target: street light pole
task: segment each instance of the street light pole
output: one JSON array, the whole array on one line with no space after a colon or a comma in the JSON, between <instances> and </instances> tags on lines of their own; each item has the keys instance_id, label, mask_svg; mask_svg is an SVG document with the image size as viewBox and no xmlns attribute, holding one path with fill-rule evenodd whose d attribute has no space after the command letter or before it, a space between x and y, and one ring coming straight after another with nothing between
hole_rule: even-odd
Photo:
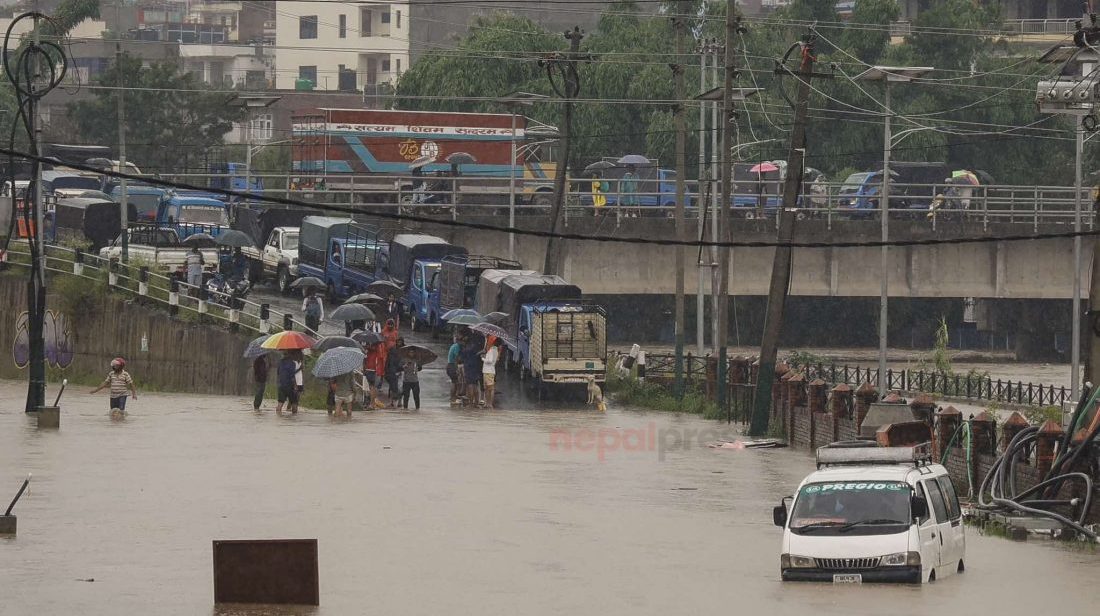
<instances>
[{"instance_id":1,"label":"street light pole","mask_svg":"<svg viewBox=\"0 0 1100 616\"><path fill-rule=\"evenodd\" d=\"M516 181L515 177L516 173L517 147L516 139L517 127L517 116L514 104L511 110L511 140L509 174L509 220L508 225L510 230L508 236L508 255L511 260L515 260L515 238L513 230L515 226L516 186Z\"/></svg>"},{"instance_id":2,"label":"street light pole","mask_svg":"<svg viewBox=\"0 0 1100 616\"><path fill-rule=\"evenodd\" d=\"M887 243L889 235L889 206L890 184L891 128L892 111L890 99L890 83L888 78L885 83L884 104L885 108L883 173L881 202L881 239L883 243L880 256L881 261L880 286L879 333L878 391L881 396L885 396L889 385L887 381L887 340L889 253Z\"/></svg>"},{"instance_id":3,"label":"street light pole","mask_svg":"<svg viewBox=\"0 0 1100 616\"><path fill-rule=\"evenodd\" d=\"M1073 399L1080 395L1080 371L1081 314L1082 292L1081 284L1082 262L1082 239L1080 233L1082 229L1082 164L1084 141L1084 115L1077 115L1075 125L1075 187L1074 210L1074 229L1075 233L1073 246L1074 252L1073 294L1072 312L1071 377L1071 394ZM1097 268L1097 263L1092 266Z\"/></svg>"},{"instance_id":4,"label":"street light pole","mask_svg":"<svg viewBox=\"0 0 1100 616\"><path fill-rule=\"evenodd\" d=\"M699 176L697 208L698 224L698 237L702 240L705 224L705 209L704 204L707 173L706 168L706 131L707 103L701 101L699 108L699 123L698 140L699 144L698 169ZM705 351L705 277L704 264L702 259L703 249L698 250L697 282L696 333L697 353L701 357ZM707 59L709 52L708 42L703 42L700 46L700 92L706 91L706 81Z\"/></svg>"}]
</instances>

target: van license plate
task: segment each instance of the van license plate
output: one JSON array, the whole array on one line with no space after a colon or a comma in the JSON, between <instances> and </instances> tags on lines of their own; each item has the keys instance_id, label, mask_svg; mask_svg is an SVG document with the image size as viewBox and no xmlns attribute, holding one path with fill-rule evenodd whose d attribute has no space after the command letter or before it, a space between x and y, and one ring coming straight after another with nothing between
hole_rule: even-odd
<instances>
[{"instance_id":1,"label":"van license plate","mask_svg":"<svg viewBox=\"0 0 1100 616\"><path fill-rule=\"evenodd\" d=\"M854 584L862 584L862 574L834 574L833 579L833 583Z\"/></svg>"}]
</instances>

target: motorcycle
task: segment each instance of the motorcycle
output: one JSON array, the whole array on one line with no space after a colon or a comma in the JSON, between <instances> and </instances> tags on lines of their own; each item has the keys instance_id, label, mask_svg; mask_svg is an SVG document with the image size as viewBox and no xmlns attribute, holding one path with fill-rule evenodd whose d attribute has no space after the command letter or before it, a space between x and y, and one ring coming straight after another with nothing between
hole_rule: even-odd
<instances>
[{"instance_id":1,"label":"motorcycle","mask_svg":"<svg viewBox=\"0 0 1100 616\"><path fill-rule=\"evenodd\" d=\"M239 300L246 298L251 289L251 285L246 278L231 278L217 272L207 281L206 285L209 301L230 308L241 309Z\"/></svg>"}]
</instances>

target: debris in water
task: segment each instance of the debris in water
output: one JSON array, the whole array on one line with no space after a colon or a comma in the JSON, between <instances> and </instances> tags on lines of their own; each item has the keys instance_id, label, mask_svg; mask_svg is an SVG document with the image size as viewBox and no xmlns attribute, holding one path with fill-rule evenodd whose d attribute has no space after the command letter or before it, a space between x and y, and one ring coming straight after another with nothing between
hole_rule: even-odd
<instances>
[{"instance_id":1,"label":"debris in water","mask_svg":"<svg viewBox=\"0 0 1100 616\"><path fill-rule=\"evenodd\" d=\"M84 578L82 579L77 579L76 581L92 583L92 582L96 582L94 578Z\"/></svg>"}]
</instances>

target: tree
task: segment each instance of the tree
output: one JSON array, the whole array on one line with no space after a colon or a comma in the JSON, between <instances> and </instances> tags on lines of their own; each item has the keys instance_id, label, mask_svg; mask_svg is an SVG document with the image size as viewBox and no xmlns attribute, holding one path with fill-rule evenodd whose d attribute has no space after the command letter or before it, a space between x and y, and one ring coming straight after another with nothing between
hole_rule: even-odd
<instances>
[{"instance_id":1,"label":"tree","mask_svg":"<svg viewBox=\"0 0 1100 616\"><path fill-rule=\"evenodd\" d=\"M226 105L226 95L210 91L190 73L181 73L171 64L159 62L143 69L142 60L123 54L121 59L104 72L98 83L110 86L126 84L127 130L127 156L145 170L163 173L185 171L200 160L206 150L221 144L224 137L243 116L243 109ZM117 145L117 101L114 89L95 90L94 99L69 104L68 109L84 142Z\"/></svg>"}]
</instances>

